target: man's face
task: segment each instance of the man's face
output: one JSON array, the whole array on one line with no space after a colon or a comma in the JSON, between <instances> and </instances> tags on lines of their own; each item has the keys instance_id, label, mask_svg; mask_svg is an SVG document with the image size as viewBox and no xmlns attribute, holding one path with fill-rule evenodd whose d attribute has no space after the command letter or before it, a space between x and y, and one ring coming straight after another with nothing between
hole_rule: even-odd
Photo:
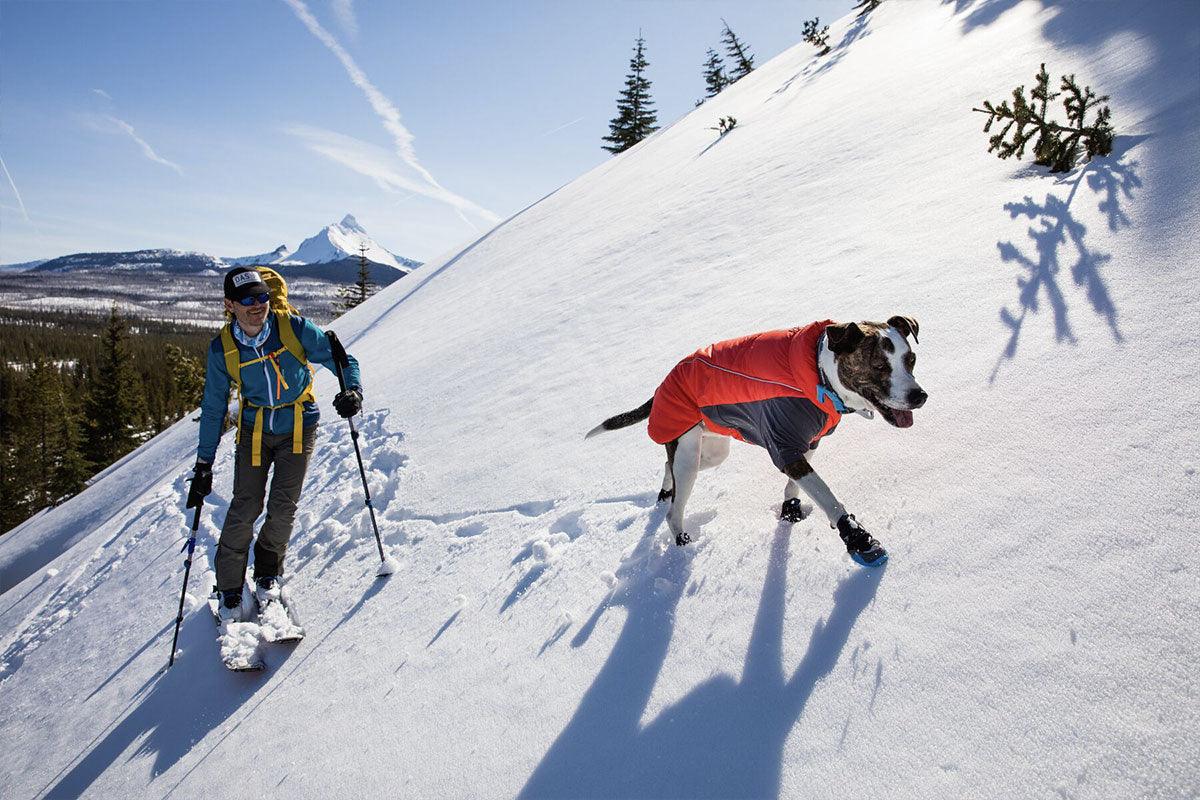
<instances>
[{"instance_id":1,"label":"man's face","mask_svg":"<svg viewBox=\"0 0 1200 800\"><path fill-rule=\"evenodd\" d=\"M245 306L238 302L225 299L224 303L225 307L233 316L239 325L246 333L255 334L262 328L269 310L269 303L262 303L256 302L250 306Z\"/></svg>"}]
</instances>

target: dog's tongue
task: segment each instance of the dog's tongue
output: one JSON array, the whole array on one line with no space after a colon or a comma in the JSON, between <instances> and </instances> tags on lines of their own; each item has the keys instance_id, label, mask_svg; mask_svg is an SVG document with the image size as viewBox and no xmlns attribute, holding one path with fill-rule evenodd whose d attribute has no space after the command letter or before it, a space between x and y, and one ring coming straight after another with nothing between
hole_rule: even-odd
<instances>
[{"instance_id":1,"label":"dog's tongue","mask_svg":"<svg viewBox=\"0 0 1200 800\"><path fill-rule=\"evenodd\" d=\"M911 410L893 410L893 415L896 421L897 428L907 428L913 426L913 414Z\"/></svg>"}]
</instances>

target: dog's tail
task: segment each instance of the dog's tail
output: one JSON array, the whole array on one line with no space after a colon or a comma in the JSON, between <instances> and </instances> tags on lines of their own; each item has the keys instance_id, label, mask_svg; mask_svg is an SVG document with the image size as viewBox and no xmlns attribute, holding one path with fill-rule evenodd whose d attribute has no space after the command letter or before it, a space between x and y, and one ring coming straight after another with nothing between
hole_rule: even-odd
<instances>
[{"instance_id":1,"label":"dog's tail","mask_svg":"<svg viewBox=\"0 0 1200 800\"><path fill-rule=\"evenodd\" d=\"M653 402L653 397L639 408L616 415L606 420L586 434L585 439L607 431L623 428L647 419L650 415Z\"/></svg>"}]
</instances>

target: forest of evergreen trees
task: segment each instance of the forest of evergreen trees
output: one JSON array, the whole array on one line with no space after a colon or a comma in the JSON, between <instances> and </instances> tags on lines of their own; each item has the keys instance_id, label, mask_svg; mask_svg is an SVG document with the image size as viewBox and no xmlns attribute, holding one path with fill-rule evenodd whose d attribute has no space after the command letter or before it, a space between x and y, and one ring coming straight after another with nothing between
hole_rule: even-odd
<instances>
[{"instance_id":1,"label":"forest of evergreen trees","mask_svg":"<svg viewBox=\"0 0 1200 800\"><path fill-rule=\"evenodd\" d=\"M0 311L0 532L6 532L41 509L63 501L82 490L88 479L198 406L203 388L205 352L215 330L187 324L126 319L115 307L106 315L40 311Z\"/></svg>"}]
</instances>

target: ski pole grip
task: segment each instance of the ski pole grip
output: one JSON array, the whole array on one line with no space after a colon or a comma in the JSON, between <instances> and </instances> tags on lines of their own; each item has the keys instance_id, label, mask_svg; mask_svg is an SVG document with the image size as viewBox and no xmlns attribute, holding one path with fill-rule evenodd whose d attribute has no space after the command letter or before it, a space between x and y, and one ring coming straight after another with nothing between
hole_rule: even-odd
<instances>
[{"instance_id":1,"label":"ski pole grip","mask_svg":"<svg viewBox=\"0 0 1200 800\"><path fill-rule=\"evenodd\" d=\"M343 370L344 368L349 366L349 358L335 331L326 331L325 335L330 345L331 350L336 369L340 390L345 392L346 388Z\"/></svg>"}]
</instances>

